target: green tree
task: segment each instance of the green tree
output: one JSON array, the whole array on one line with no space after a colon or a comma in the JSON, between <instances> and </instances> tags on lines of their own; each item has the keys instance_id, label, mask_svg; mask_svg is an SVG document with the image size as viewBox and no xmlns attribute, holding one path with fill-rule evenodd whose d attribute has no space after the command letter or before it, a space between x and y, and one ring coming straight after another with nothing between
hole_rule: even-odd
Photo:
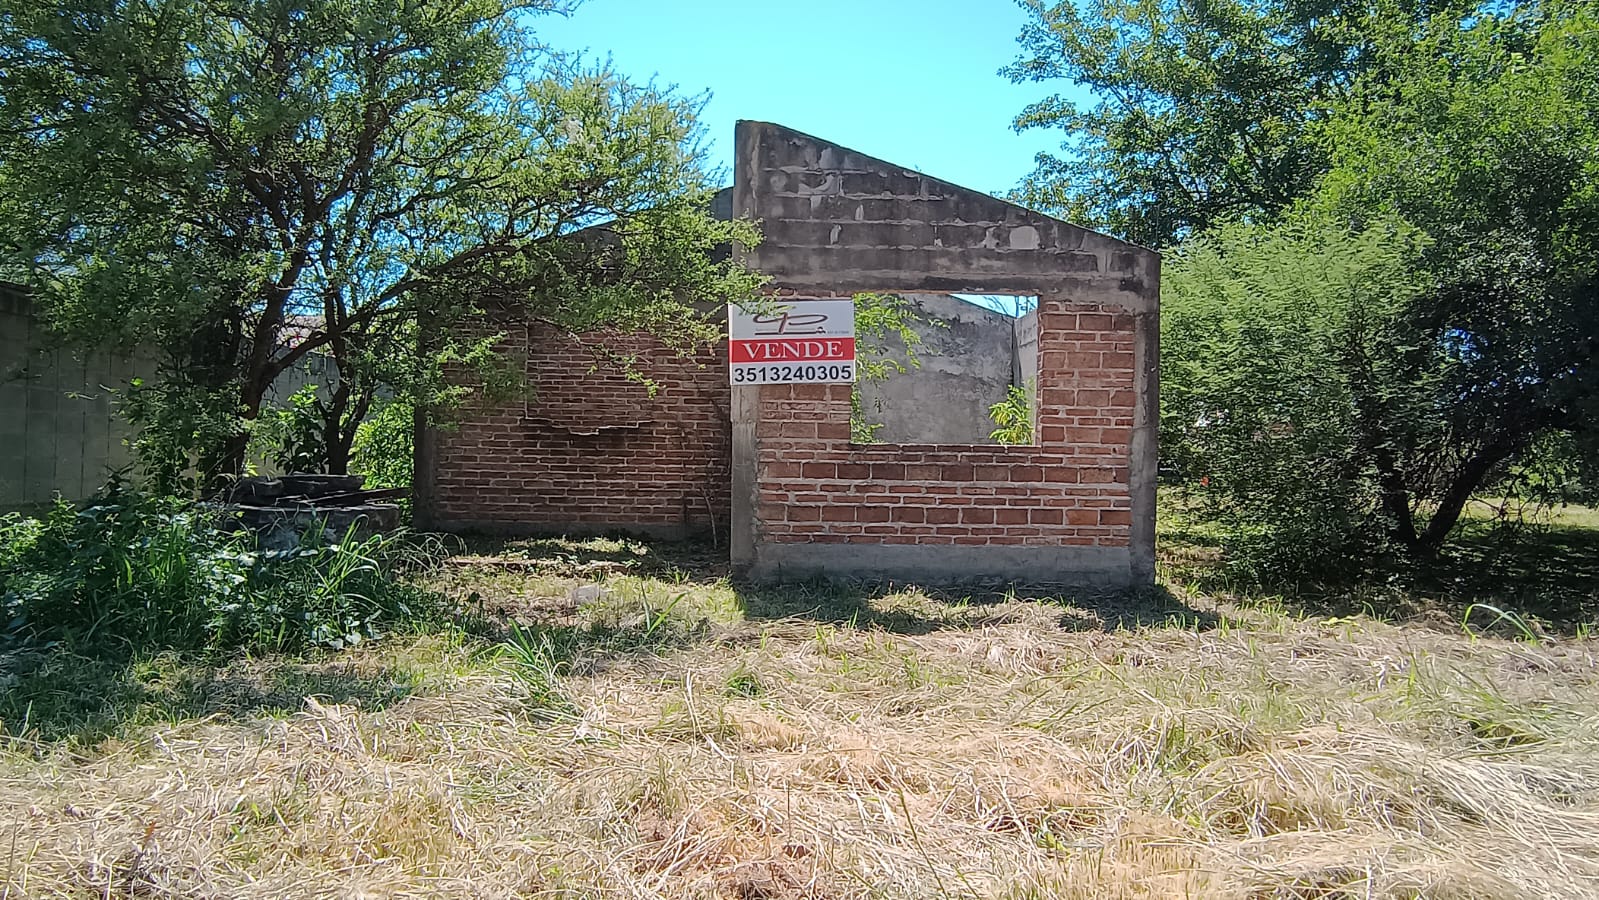
<instances>
[{"instance_id":1,"label":"green tree","mask_svg":"<svg viewBox=\"0 0 1599 900\"><path fill-rule=\"evenodd\" d=\"M1399 335L1424 286L1414 266L1423 239L1412 231L1385 224L1354 235L1334 224L1300 221L1274 227L1234 224L1190 241L1167 258L1163 277L1161 450L1164 466L1203 483L1209 513L1230 524L1243 557L1276 573L1319 574L1369 550L1370 525L1377 514L1379 458L1386 452L1380 434L1427 420L1431 395L1418 389ZM1379 418L1364 414L1375 396L1387 403Z\"/></svg>"},{"instance_id":2,"label":"green tree","mask_svg":"<svg viewBox=\"0 0 1599 900\"><path fill-rule=\"evenodd\" d=\"M340 382L323 404L328 469L343 470L356 429L382 384L427 404L452 395L444 375L460 365L488 365L498 336L483 298L576 330L603 324L658 328L679 340L705 336L681 298L719 302L748 296L753 280L711 251L733 239L755 240L747 226L713 220L692 100L625 81L607 70L579 68L542 49L529 27L537 15L569 8L557 0L0 0L0 204L9 222L0 242L0 274L32 286L56 330L80 341L154 345L166 354L165 376L135 390L128 408L143 428L146 455L170 480L200 450L202 474L238 472L270 384L312 351L330 353L340 366Z\"/></svg>"},{"instance_id":3,"label":"green tree","mask_svg":"<svg viewBox=\"0 0 1599 900\"><path fill-rule=\"evenodd\" d=\"M1021 55L1001 73L1019 83L1070 81L1093 97L1086 105L1058 93L1031 105L1016 120L1017 129L1058 129L1065 133L1061 155L1040 154L1036 170L1017 191L1018 200L1154 247L1162 247L1230 218L1270 219L1311 190L1327 166L1326 153L1311 131L1356 80L1379 64L1378 38L1404 40L1435 16L1468 16L1484 3L1455 0L1021 0L1033 18L1020 36Z\"/></svg>"},{"instance_id":4,"label":"green tree","mask_svg":"<svg viewBox=\"0 0 1599 900\"><path fill-rule=\"evenodd\" d=\"M1593 446L1599 390L1599 169L1592 152L1599 136L1599 22L1587 6L1550 2L1462 23L1440 19L1423 38L1383 45L1381 72L1360 79L1317 131L1331 168L1281 224L1235 224L1214 230L1172 254L1163 283L1163 451L1168 465L1211 480L1220 513L1297 563L1372 547L1360 543L1376 537L1415 555L1434 554L1451 534L1469 497L1516 466L1557 445L1572 460Z\"/></svg>"},{"instance_id":5,"label":"green tree","mask_svg":"<svg viewBox=\"0 0 1599 900\"><path fill-rule=\"evenodd\" d=\"M1431 551L1444 541L1471 495L1496 471L1529 453L1545 434L1564 433L1591 444L1599 411L1599 156L1599 15L1589 3L1528 3L1459 28L1440 22L1418 43L1385 46L1387 77L1364 79L1323 130L1332 165L1315 204L1351 227L1398 216L1430 237L1419 264L1432 285L1408 319L1400 340L1416 361L1413 378L1430 405L1421 427L1394 428L1370 438L1386 451L1376 458L1393 537L1407 547ZM1380 396L1362 413L1376 419L1389 415Z\"/></svg>"}]
</instances>

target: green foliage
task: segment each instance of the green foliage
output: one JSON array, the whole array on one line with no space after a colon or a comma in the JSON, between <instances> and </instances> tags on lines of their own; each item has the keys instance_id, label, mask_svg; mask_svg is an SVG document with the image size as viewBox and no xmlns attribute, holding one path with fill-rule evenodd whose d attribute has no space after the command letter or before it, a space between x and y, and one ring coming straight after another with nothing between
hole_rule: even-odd
<instances>
[{"instance_id":1,"label":"green foliage","mask_svg":"<svg viewBox=\"0 0 1599 900\"><path fill-rule=\"evenodd\" d=\"M324 422L318 403L319 385L307 384L288 397L285 406L264 408L255 424L253 437L259 452L269 459L283 472L319 472L327 457Z\"/></svg>"},{"instance_id":2,"label":"green foliage","mask_svg":"<svg viewBox=\"0 0 1599 900\"><path fill-rule=\"evenodd\" d=\"M1027 110L1019 124L1065 128L1074 157L1044 160L1023 195L1149 243L1192 239L1171 256L1163 289L1162 454L1166 468L1209 480L1212 509L1263 550L1249 555L1277 568L1323 568L1341 554L1371 554L1378 543L1424 557L1441 548L1473 493L1485 487L1528 492L1548 481L1528 466L1563 434L1567 461L1595 458L1599 416L1599 165L1599 21L1590 3L1405 2L1330 6L1279 0L1096 0L1083 4L1035 5L1015 79L1073 77L1094 91L1098 104L1085 112L1056 97Z\"/></svg>"},{"instance_id":3,"label":"green foliage","mask_svg":"<svg viewBox=\"0 0 1599 900\"><path fill-rule=\"evenodd\" d=\"M1032 397L1035 391L1033 381L1026 386L1008 385L1005 399L990 406L989 413L991 419L997 427L990 434L990 439L1004 445L1025 445L1034 443L1034 422Z\"/></svg>"},{"instance_id":4,"label":"green foliage","mask_svg":"<svg viewBox=\"0 0 1599 900\"><path fill-rule=\"evenodd\" d=\"M911 301L896 295L872 293L854 294L857 343L857 381L851 395L851 442L859 444L875 443L882 424L872 422L861 396L859 384L866 381L882 381L920 365L917 349L922 345L922 339L914 326L928 321ZM897 344L905 358L902 362L890 354Z\"/></svg>"},{"instance_id":5,"label":"green foliage","mask_svg":"<svg viewBox=\"0 0 1599 900\"><path fill-rule=\"evenodd\" d=\"M524 627L512 621L508 637L498 646L498 654L506 670L514 675L528 693L528 702L533 709L553 718L573 718L579 710L561 686L561 677L571 669L565 653L558 647L548 631Z\"/></svg>"},{"instance_id":6,"label":"green foliage","mask_svg":"<svg viewBox=\"0 0 1599 900\"><path fill-rule=\"evenodd\" d=\"M81 509L61 501L37 519L10 516L0 520L0 596L10 637L34 643L57 642L76 649L119 658L161 649L188 650L239 648L255 650L296 650L313 646L344 647L435 616L441 608L438 596L408 583L401 574L428 556L402 536L353 537L331 546L313 543L282 552L257 551L250 535L231 525L220 513L177 500L135 493L116 483Z\"/></svg>"},{"instance_id":7,"label":"green foliage","mask_svg":"<svg viewBox=\"0 0 1599 900\"><path fill-rule=\"evenodd\" d=\"M1080 2L1023 1L1033 18L1020 37L1021 56L1002 72L1016 82L1069 81L1092 92L1093 105L1084 107L1059 94L1030 105L1016 120L1017 129L1060 128L1065 138L1061 155L1040 154L1037 168L1017 193L1022 201L1158 248L1232 217L1271 217L1311 190L1326 166L1326 150L1316 141L1312 128L1358 77L1379 63L1375 43L1381 35L1410 35L1432 17L1471 16L1478 9L1475 0L1400 0L1376 4L1305 2L1298 0L1084 0Z\"/></svg>"},{"instance_id":8,"label":"green foliage","mask_svg":"<svg viewBox=\"0 0 1599 900\"><path fill-rule=\"evenodd\" d=\"M413 405L402 401L390 401L379 408L377 412L362 422L355 435L350 466L351 473L364 476L364 485L369 489L392 488L412 488L414 476L414 444L415 414Z\"/></svg>"},{"instance_id":9,"label":"green foliage","mask_svg":"<svg viewBox=\"0 0 1599 900\"><path fill-rule=\"evenodd\" d=\"M1542 435L1529 450L1487 488L1492 493L1505 498L1513 498L1538 507L1564 506L1570 504L1599 505L1599 445L1588 436L1579 437L1574 433L1557 431Z\"/></svg>"},{"instance_id":10,"label":"green foliage","mask_svg":"<svg viewBox=\"0 0 1599 900\"><path fill-rule=\"evenodd\" d=\"M1323 129L1333 164L1314 202L1327 216L1356 225L1396 216L1431 239L1417 265L1430 287L1395 339L1395 347L1408 347L1409 380L1428 402L1413 409L1420 422L1382 436L1394 452L1391 461L1379 459L1387 509L1399 541L1426 549L1441 544L1470 495L1494 475L1531 457L1546 434L1566 434L1583 447L1599 446L1599 347L1599 169L1592 150L1599 142L1599 15L1590 4L1553 2L1514 7L1500 15L1479 17L1466 27L1440 22L1419 40L1384 44L1386 77L1363 79ZM1425 526L1412 526L1405 508L1434 511Z\"/></svg>"},{"instance_id":11,"label":"green foliage","mask_svg":"<svg viewBox=\"0 0 1599 900\"><path fill-rule=\"evenodd\" d=\"M0 207L10 225L0 236L0 276L29 285L55 330L85 344L144 345L166 355L164 379L138 387L127 410L142 428L141 457L151 468L184 471L193 461L202 477L239 470L250 428L274 379L314 350L329 353L340 371L339 390L323 398L327 468L340 469L357 425L383 388L428 407L459 399L443 377L459 361L491 362L505 309L567 327L658 328L676 342L711 330L682 297L714 303L751 296L756 279L714 248L758 239L750 224L715 221L695 117L700 101L629 82L608 69L577 66L544 48L531 30L539 15L569 8L562 0L361 0L310 4L216 0L0 0Z\"/></svg>"},{"instance_id":12,"label":"green foliage","mask_svg":"<svg viewBox=\"0 0 1599 900\"><path fill-rule=\"evenodd\" d=\"M1274 574L1325 574L1366 550L1377 502L1375 457L1388 450L1374 441L1374 433L1424 420L1430 396L1413 390L1397 365L1393 331L1419 292L1411 267L1419 248L1415 237L1394 228L1373 228L1355 235L1325 224L1299 223L1273 229L1236 225L1191 242L1167 260L1163 277L1162 463L1188 479L1204 479L1209 512L1234 528L1231 548L1242 561ZM1363 417L1364 406L1382 405L1381 418Z\"/></svg>"}]
</instances>

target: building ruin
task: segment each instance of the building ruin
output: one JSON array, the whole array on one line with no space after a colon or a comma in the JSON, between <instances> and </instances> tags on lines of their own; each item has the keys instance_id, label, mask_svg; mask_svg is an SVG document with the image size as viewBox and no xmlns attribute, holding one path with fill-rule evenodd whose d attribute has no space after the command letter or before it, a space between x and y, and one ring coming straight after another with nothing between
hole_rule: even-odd
<instances>
[{"instance_id":1,"label":"building ruin","mask_svg":"<svg viewBox=\"0 0 1599 900\"><path fill-rule=\"evenodd\" d=\"M868 445L850 442L851 384L730 386L725 345L683 358L644 335L561 335L531 321L511 330L508 350L527 354L531 400L467 413L450 429L423 426L418 433L416 512L420 528L521 533L632 531L672 537L709 529L727 534L734 573L759 579L837 576L956 582L988 579L1128 586L1153 582L1158 377L1158 254L771 123L740 122L730 213L760 221L765 239L741 254L777 298L848 298L865 291L900 295L964 330L932 359L972 358L964 365L924 367L916 377L862 390L892 393L884 408L917 409ZM1034 388L1032 445L997 445L970 413L1011 383ZM585 342L604 342L631 354L659 387L653 396L621 371L593 371ZM1036 310L1002 324L957 298L967 294L1036 297Z\"/></svg>"}]
</instances>

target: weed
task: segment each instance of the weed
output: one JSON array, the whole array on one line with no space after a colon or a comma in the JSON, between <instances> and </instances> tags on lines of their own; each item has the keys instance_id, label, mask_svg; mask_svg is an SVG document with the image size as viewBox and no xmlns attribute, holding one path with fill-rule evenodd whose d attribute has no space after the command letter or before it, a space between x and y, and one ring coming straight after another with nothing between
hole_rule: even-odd
<instances>
[{"instance_id":1,"label":"weed","mask_svg":"<svg viewBox=\"0 0 1599 900\"><path fill-rule=\"evenodd\" d=\"M724 695L731 697L758 698L766 691L759 676L755 671L744 664L740 664L724 679L723 690Z\"/></svg>"},{"instance_id":2,"label":"weed","mask_svg":"<svg viewBox=\"0 0 1599 900\"><path fill-rule=\"evenodd\" d=\"M312 646L344 648L378 636L388 628L436 621L441 611L440 598L402 576L437 557L439 546L400 535L357 536L353 531L331 547L309 537L303 545L286 551L257 551L250 535L220 513L177 500L139 494L116 482L82 508L60 501L35 520L11 516L0 520L0 598L11 640L36 645L55 642L84 652L122 658L162 649L192 650L234 648L288 652Z\"/></svg>"},{"instance_id":3,"label":"weed","mask_svg":"<svg viewBox=\"0 0 1599 900\"><path fill-rule=\"evenodd\" d=\"M562 688L560 680L569 667L548 632L525 628L513 621L508 637L498 646L498 654L505 664L505 670L512 674L528 693L529 707L559 718L573 717L578 709Z\"/></svg>"}]
</instances>

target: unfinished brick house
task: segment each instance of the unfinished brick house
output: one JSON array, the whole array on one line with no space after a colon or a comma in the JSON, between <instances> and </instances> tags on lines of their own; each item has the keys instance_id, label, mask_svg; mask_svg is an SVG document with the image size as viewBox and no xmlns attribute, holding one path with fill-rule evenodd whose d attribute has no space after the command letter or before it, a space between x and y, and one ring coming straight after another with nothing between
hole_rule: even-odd
<instances>
[{"instance_id":1,"label":"unfinished brick house","mask_svg":"<svg viewBox=\"0 0 1599 900\"><path fill-rule=\"evenodd\" d=\"M624 340L660 387L654 398L619 372L584 374L592 358L577 341L543 334L531 323L513 338L527 353L534 400L473 414L450 430L424 428L418 436L417 516L423 527L524 533L619 530L667 535L710 529L727 533L734 572L754 578L841 576L949 581L997 578L1026 581L1135 585L1153 582L1158 368L1158 254L770 123L740 122L730 213L760 221L765 240L744 254L745 263L769 277L768 291L785 298L846 298L865 291L906 295L1006 295L1038 298L1024 330L1034 342L1017 358L1018 380L1035 387L1033 445L1005 446L974 436L971 443L852 443L850 384L730 386L725 346L690 360L673 356L644 337L587 336L585 340ZM926 400L934 414L948 391Z\"/></svg>"}]
</instances>

